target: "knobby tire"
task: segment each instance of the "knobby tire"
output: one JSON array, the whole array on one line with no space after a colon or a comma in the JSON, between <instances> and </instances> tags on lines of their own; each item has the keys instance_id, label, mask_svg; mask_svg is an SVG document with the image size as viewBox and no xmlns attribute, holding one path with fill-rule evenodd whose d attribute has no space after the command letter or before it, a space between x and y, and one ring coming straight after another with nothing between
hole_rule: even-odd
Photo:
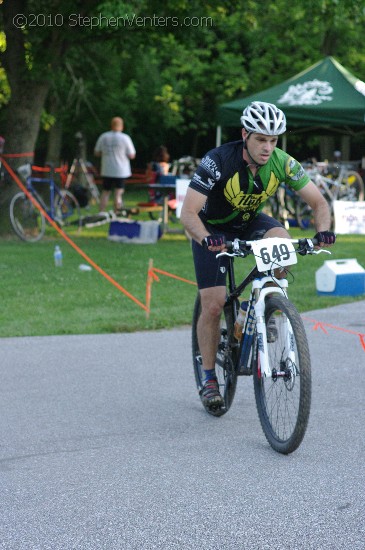
<instances>
[{"instance_id":1,"label":"knobby tire","mask_svg":"<svg viewBox=\"0 0 365 550\"><path fill-rule=\"evenodd\" d=\"M254 391L257 409L261 425L267 440L274 450L284 454L288 454L296 450L301 443L305 434L310 413L311 395L311 366L309 349L304 326L297 310L285 297L277 295L267 299L265 310L265 322L267 328L270 318L274 318L277 331L276 340L268 345L268 358L272 374L272 378L264 378L261 372L258 348L259 335L256 334L253 361ZM290 347L294 350L294 362L289 357ZM281 377L276 377L277 372L286 373ZM292 337L288 337L289 326L291 327Z\"/></svg>"}]
</instances>

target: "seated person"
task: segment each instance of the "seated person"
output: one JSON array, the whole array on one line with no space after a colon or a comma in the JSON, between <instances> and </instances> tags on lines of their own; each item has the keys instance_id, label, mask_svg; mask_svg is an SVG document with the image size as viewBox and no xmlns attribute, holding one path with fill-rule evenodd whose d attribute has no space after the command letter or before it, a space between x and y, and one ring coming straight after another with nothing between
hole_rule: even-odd
<instances>
[{"instance_id":1,"label":"seated person","mask_svg":"<svg viewBox=\"0 0 365 550\"><path fill-rule=\"evenodd\" d=\"M148 164L147 169L147 181L150 183L158 183L160 175L168 175L170 167L171 166L169 162L170 156L166 147L161 144L154 152L153 156L153 160ZM154 189L149 189L149 195L150 201L160 203L163 201L163 196L161 192ZM174 200L174 193L170 193L169 199Z\"/></svg>"}]
</instances>

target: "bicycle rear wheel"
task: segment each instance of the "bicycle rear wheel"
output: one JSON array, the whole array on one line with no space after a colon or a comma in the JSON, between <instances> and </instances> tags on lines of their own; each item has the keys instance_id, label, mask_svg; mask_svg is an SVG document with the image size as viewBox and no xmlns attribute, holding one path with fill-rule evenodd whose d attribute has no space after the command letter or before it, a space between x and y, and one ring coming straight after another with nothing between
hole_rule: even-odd
<instances>
[{"instance_id":1,"label":"bicycle rear wheel","mask_svg":"<svg viewBox=\"0 0 365 550\"><path fill-rule=\"evenodd\" d=\"M78 202L74 195L70 191L66 190L61 190L56 196L54 201L55 217L55 221L64 229L67 227L81 228L81 222L82 224L80 207Z\"/></svg>"},{"instance_id":2,"label":"bicycle rear wheel","mask_svg":"<svg viewBox=\"0 0 365 550\"><path fill-rule=\"evenodd\" d=\"M271 337L268 346L268 358L271 371L271 377L265 378L261 370L257 344L255 350L255 359L253 367L255 398L261 425L267 440L274 450L284 454L288 454L296 450L302 441L306 431L310 412L311 396L311 367L309 349L304 326L297 310L284 296L272 296L266 301L265 316L266 328L274 319L275 329L271 327Z\"/></svg>"},{"instance_id":3,"label":"bicycle rear wheel","mask_svg":"<svg viewBox=\"0 0 365 550\"><path fill-rule=\"evenodd\" d=\"M37 209L29 198L22 192L18 192L11 200L9 209L11 224L16 234L23 240L29 242L35 242L41 239L45 232L46 224L43 214Z\"/></svg>"},{"instance_id":4,"label":"bicycle rear wheel","mask_svg":"<svg viewBox=\"0 0 365 550\"><path fill-rule=\"evenodd\" d=\"M214 410L205 407L206 411L214 416L220 416L226 413L232 404L236 390L237 380L237 376L235 368L239 347L234 337L234 308L237 304L232 304L224 308L222 315L220 325L220 340L216 357L215 368L221 395L224 397L224 407ZM192 342L193 364L195 379L199 395L203 387L204 374L202 364L202 359L199 347L197 333L197 325L201 310L200 296L198 295L195 302L192 326Z\"/></svg>"}]
</instances>

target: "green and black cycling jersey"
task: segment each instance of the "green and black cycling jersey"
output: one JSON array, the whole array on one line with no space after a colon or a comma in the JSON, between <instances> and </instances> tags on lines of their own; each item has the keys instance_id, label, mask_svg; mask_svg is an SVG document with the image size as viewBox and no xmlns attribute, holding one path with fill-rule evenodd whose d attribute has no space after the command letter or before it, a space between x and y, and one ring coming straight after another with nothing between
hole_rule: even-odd
<instances>
[{"instance_id":1,"label":"green and black cycling jersey","mask_svg":"<svg viewBox=\"0 0 365 550\"><path fill-rule=\"evenodd\" d=\"M302 189L310 180L300 163L279 148L275 148L268 162L264 165L259 167L254 177L246 162L243 158L243 142L239 141L227 143L210 151L204 156L191 181L189 187L207 196L206 204L199 215L203 222L211 224L227 231L241 230L248 226L262 209L269 197L275 194L280 184L285 183L296 191Z\"/></svg>"}]
</instances>

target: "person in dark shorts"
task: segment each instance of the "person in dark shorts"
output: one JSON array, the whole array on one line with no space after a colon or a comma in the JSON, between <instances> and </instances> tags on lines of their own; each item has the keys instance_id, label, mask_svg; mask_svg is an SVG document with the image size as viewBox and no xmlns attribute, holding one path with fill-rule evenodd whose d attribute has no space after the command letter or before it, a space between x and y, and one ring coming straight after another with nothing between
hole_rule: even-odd
<instances>
[{"instance_id":1,"label":"person in dark shorts","mask_svg":"<svg viewBox=\"0 0 365 550\"><path fill-rule=\"evenodd\" d=\"M114 117L111 121L111 130L100 135L96 143L94 150L95 156L101 157L101 175L103 179L103 189L101 195L99 208L101 212L105 211L109 200L110 192L114 189L114 208L115 212L119 212L123 205L123 195L125 188L125 180L131 176L131 167L130 160L135 158L136 152L132 141L129 135L123 133L124 123L122 118L118 117Z\"/></svg>"},{"instance_id":2,"label":"person in dark shorts","mask_svg":"<svg viewBox=\"0 0 365 550\"><path fill-rule=\"evenodd\" d=\"M223 256L217 259L216 254L225 249L225 241L237 238L250 241L258 231L266 237L290 238L289 234L280 222L262 212L265 202L277 192L279 185L283 182L297 192L312 208L319 246L331 246L335 241L335 234L330 231L331 217L328 204L299 162L284 151L276 147L279 136L286 131L286 115L273 104L256 101L246 107L241 118L242 127L242 140L224 144L210 151L205 155L190 182L181 212L181 220L186 230L192 237L192 248L197 282L200 294L202 311L197 326L198 340L205 377L201 395L204 403L209 408L223 407L223 399L220 394L215 372L215 360L219 338L219 323L226 296L226 276L227 258ZM277 278L283 277L286 273L274 273Z\"/></svg>"}]
</instances>

